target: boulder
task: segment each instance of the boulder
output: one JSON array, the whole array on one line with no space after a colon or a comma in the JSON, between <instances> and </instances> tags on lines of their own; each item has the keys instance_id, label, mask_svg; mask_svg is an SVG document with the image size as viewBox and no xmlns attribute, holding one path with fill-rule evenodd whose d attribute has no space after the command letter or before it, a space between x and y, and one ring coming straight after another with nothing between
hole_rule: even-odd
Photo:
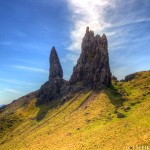
<instances>
[{"instance_id":1,"label":"boulder","mask_svg":"<svg viewBox=\"0 0 150 150\"><path fill-rule=\"evenodd\" d=\"M124 118L126 116L122 113L117 113L117 118Z\"/></svg>"}]
</instances>

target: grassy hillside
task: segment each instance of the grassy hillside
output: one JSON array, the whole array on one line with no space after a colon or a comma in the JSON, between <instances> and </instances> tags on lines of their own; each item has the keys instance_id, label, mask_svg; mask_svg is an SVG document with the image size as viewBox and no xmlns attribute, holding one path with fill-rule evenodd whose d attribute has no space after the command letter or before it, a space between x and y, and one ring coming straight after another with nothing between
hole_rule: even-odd
<instances>
[{"instance_id":1,"label":"grassy hillside","mask_svg":"<svg viewBox=\"0 0 150 150\"><path fill-rule=\"evenodd\" d=\"M0 150L90 150L124 150L128 147L132 147L138 145L150 146L150 81L150 71L142 72L136 74L133 80L126 82L119 82L113 81L112 86L100 92L96 91L91 91L76 93L72 99L61 105L57 101L50 104L52 105L36 107L36 98L33 96L27 98L27 101L19 102L15 102L15 104L11 105L2 112L0 114Z\"/></svg>"}]
</instances>

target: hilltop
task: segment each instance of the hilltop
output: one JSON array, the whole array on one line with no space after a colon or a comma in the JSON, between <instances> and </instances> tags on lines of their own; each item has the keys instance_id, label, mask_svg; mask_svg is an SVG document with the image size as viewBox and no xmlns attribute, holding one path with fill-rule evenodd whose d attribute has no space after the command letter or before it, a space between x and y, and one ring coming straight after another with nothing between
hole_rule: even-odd
<instances>
[{"instance_id":1,"label":"hilltop","mask_svg":"<svg viewBox=\"0 0 150 150\"><path fill-rule=\"evenodd\" d=\"M49 80L41 86L39 90L22 97L1 109L0 107L0 150L71 150L85 150L89 149L96 150L126 150L127 148L134 149L135 146L149 146L150 142L149 124L150 120L150 71L139 72L126 76L124 80L118 81L116 77L111 77L111 73L109 65L108 46L106 34L102 36L98 35L94 36L94 32L88 29L87 27L85 35L82 41L82 46L81 54L77 63L73 70L73 73L69 81L63 80L63 72L56 49L53 46L50 55L50 69Z\"/></svg>"}]
</instances>

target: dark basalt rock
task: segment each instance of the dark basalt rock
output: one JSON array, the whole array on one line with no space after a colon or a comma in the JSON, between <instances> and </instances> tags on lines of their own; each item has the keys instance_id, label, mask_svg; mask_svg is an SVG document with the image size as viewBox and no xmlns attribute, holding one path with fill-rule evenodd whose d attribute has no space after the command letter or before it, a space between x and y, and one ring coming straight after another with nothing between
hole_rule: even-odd
<instances>
[{"instance_id":1,"label":"dark basalt rock","mask_svg":"<svg viewBox=\"0 0 150 150\"><path fill-rule=\"evenodd\" d=\"M117 116L117 118L125 118L125 115L122 113L118 113Z\"/></svg>"},{"instance_id":2,"label":"dark basalt rock","mask_svg":"<svg viewBox=\"0 0 150 150\"><path fill-rule=\"evenodd\" d=\"M49 81L48 81L42 85L40 89L37 98L38 96L37 104L41 104L50 102L51 101L61 97L63 94L62 92L65 88L68 83L68 82L63 79L63 71L59 60L58 55L56 51L55 47L52 47L51 53L50 56L50 70Z\"/></svg>"},{"instance_id":3,"label":"dark basalt rock","mask_svg":"<svg viewBox=\"0 0 150 150\"><path fill-rule=\"evenodd\" d=\"M61 97L63 95L62 90L63 92L63 88L66 84L67 86L67 81L64 80L59 78L56 78L50 81L48 81L41 86L38 96L38 100L37 103L40 104L47 103L51 101Z\"/></svg>"},{"instance_id":4,"label":"dark basalt rock","mask_svg":"<svg viewBox=\"0 0 150 150\"><path fill-rule=\"evenodd\" d=\"M73 73L69 82L72 85L78 82L81 82L85 87L89 88L100 89L111 84L111 74L109 65L108 48L107 39L105 34L101 37L98 35L94 36L94 32L90 30L89 32L89 27L87 27L85 35L82 41L82 49L81 54L76 66L75 67L74 66Z\"/></svg>"},{"instance_id":5,"label":"dark basalt rock","mask_svg":"<svg viewBox=\"0 0 150 150\"><path fill-rule=\"evenodd\" d=\"M134 74L130 74L125 77L125 81L127 82L133 80L135 78L136 74L137 73L132 73Z\"/></svg>"},{"instance_id":6,"label":"dark basalt rock","mask_svg":"<svg viewBox=\"0 0 150 150\"><path fill-rule=\"evenodd\" d=\"M63 77L63 71L59 60L58 55L56 51L55 47L52 47L51 53L50 56L50 60L49 58L50 62L50 70L49 81L50 81L58 77L58 78L62 79Z\"/></svg>"}]
</instances>

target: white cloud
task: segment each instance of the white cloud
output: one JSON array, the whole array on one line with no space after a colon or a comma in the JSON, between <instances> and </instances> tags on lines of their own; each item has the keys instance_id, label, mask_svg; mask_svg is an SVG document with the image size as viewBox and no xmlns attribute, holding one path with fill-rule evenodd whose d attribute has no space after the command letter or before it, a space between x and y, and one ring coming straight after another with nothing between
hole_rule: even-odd
<instances>
[{"instance_id":1,"label":"white cloud","mask_svg":"<svg viewBox=\"0 0 150 150\"><path fill-rule=\"evenodd\" d=\"M71 37L72 43L73 44L69 45L68 50L73 51L79 51L80 49L81 42L85 32L87 26L88 26L97 33L100 33L103 29L111 26L111 24L105 21L105 18L104 18L107 8L110 7L112 8L115 7L115 3L113 2L116 0L67 0L69 4L69 8L71 9L72 13L72 21L74 22L74 26L72 31L71 32Z\"/></svg>"},{"instance_id":2,"label":"white cloud","mask_svg":"<svg viewBox=\"0 0 150 150\"><path fill-rule=\"evenodd\" d=\"M74 64L75 65L79 56L76 54L72 53L68 53L65 57L66 58L61 59L62 62L68 62L68 61Z\"/></svg>"},{"instance_id":3,"label":"white cloud","mask_svg":"<svg viewBox=\"0 0 150 150\"><path fill-rule=\"evenodd\" d=\"M137 0L129 0L125 1L117 0L67 0L70 9L72 13L72 17L73 27L71 33L70 31L70 36L72 43L68 46L68 50L76 52L80 52L81 46L81 42L85 32L87 26L89 26L95 33L102 34L105 32L107 36L112 37L115 35L120 35L124 36L121 34L125 32L123 31L119 32L115 31L108 31L107 29L115 27L119 27L136 23L139 23L145 21L150 21L150 17L143 17L139 15L143 10L134 11L133 8L136 3L137 5ZM122 13L122 9L125 9L125 13Z\"/></svg>"},{"instance_id":4,"label":"white cloud","mask_svg":"<svg viewBox=\"0 0 150 150\"><path fill-rule=\"evenodd\" d=\"M45 69L36 68L25 66L18 65L14 65L13 67L18 69L30 71L36 72L47 73L49 72L44 70Z\"/></svg>"}]
</instances>

